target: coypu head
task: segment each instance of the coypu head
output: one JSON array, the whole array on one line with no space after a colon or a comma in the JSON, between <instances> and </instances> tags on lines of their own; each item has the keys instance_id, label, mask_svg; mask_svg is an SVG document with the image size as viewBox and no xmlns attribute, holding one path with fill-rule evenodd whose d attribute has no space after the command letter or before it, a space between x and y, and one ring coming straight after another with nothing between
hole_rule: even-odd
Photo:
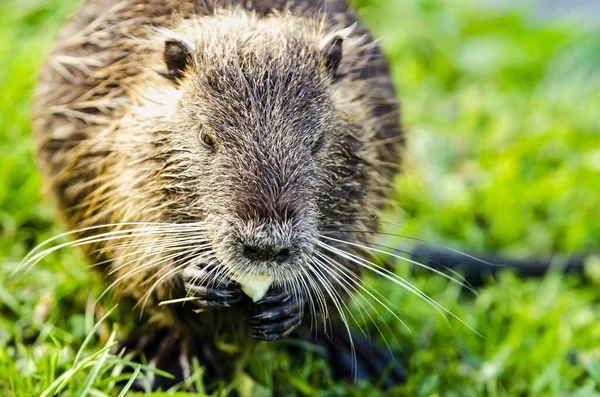
<instances>
[{"instance_id":1,"label":"coypu head","mask_svg":"<svg viewBox=\"0 0 600 397\"><path fill-rule=\"evenodd\" d=\"M347 98L348 83L355 85L350 92L356 92L356 83L342 75L350 70L344 66L344 40L349 32L325 33L317 26L301 26L290 18L280 17L260 20L245 16L237 20L229 15L226 20L218 17L204 18L197 24L165 33L163 56L166 78L174 97L173 108L162 121L160 132L153 131L151 140L160 153L153 158L160 164L162 220L180 223L202 221L208 245L204 263L218 263L231 275L267 275L281 286L308 273L320 235L335 232L335 228L358 229L352 218L364 217L367 210L371 169L364 157L375 157L364 143L369 138L359 115L345 103L357 103L356 98Z\"/></svg>"}]
</instances>

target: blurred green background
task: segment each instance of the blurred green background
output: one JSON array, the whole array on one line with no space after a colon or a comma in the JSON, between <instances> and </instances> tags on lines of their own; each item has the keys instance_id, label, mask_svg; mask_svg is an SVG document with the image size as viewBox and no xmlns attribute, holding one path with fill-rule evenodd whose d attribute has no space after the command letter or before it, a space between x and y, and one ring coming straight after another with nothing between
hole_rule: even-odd
<instances>
[{"instance_id":1,"label":"blurred green background","mask_svg":"<svg viewBox=\"0 0 600 397\"><path fill-rule=\"evenodd\" d=\"M586 23L540 18L538 14L474 0L355 0L362 18L382 40L392 65L392 73L403 102L403 118L409 139L405 171L397 181L398 210L386 214L384 220L399 224L395 232L474 253L498 253L515 257L542 256L554 253L588 253L600 248L600 31L593 28L600 15L586 15ZM113 306L109 298L99 307L92 303L103 288L75 251L67 250L53 254L31 272L8 278L16 262L38 243L63 231L50 201L41 191L41 180L33 165L29 124L30 93L45 52L65 18L74 10L77 0L4 0L0 1L0 325L0 396L27 396L52 395L60 385L59 395L115 396L120 392L113 381L125 378L121 362L101 350L111 330L119 324L124 328L136 320L117 310L96 332L91 328L103 311ZM434 274L414 274L410 280L478 332L481 336L454 319L447 320L415 296L383 280L368 280L399 307L411 333L382 309L370 314L391 328L383 334L394 348L402 348L409 375L408 383L388 394L412 396L600 396L600 259L591 255L586 263L586 275L563 277L554 273L541 280L522 280L507 271L477 290L478 295L462 293L459 287ZM334 383L321 363L308 359L301 365L290 362L286 356L262 347L240 369L239 378L223 388L237 388L241 395L381 395L375 386ZM408 275L407 263L398 262L397 274ZM387 242L396 246L407 241L390 238ZM156 395L187 395L175 390ZM79 351L87 334L91 340Z\"/></svg>"}]
</instances>

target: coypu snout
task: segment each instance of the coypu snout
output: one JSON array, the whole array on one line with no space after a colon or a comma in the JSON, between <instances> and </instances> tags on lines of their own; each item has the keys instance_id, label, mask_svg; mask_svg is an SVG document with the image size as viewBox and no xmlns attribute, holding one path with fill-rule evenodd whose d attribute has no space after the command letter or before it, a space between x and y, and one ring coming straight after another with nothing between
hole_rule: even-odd
<instances>
[{"instance_id":1,"label":"coypu snout","mask_svg":"<svg viewBox=\"0 0 600 397\"><path fill-rule=\"evenodd\" d=\"M255 261L273 262L282 263L289 259L291 256L291 247L285 247L281 248L277 246L268 244L260 245L249 245L247 244L243 246L243 254L248 260Z\"/></svg>"},{"instance_id":2,"label":"coypu snout","mask_svg":"<svg viewBox=\"0 0 600 397\"><path fill-rule=\"evenodd\" d=\"M242 276L246 274L260 274L270 276L277 285L298 278L308 267L315 249L317 237L316 217L313 210L301 210L302 216L289 218L274 216L261 219L253 218L245 219L232 215L227 222L223 222L224 217L206 217L209 222L220 220L216 226L212 241L216 256L220 263L238 276ZM255 203L259 208L265 201Z\"/></svg>"}]
</instances>

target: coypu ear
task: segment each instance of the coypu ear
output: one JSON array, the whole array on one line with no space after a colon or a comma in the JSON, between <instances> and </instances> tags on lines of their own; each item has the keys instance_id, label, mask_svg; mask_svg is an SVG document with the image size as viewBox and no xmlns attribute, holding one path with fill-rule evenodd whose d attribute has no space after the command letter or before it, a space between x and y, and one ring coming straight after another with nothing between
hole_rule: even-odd
<instances>
[{"instance_id":1,"label":"coypu ear","mask_svg":"<svg viewBox=\"0 0 600 397\"><path fill-rule=\"evenodd\" d=\"M165 41L165 46L163 56L168 72L165 76L172 80L176 80L182 78L185 70L192 62L192 49L187 43L182 40L170 38Z\"/></svg>"},{"instance_id":2,"label":"coypu ear","mask_svg":"<svg viewBox=\"0 0 600 397\"><path fill-rule=\"evenodd\" d=\"M324 64L326 68L332 76L335 76L341 63L343 55L343 44L344 38L340 35L334 35L327 39L324 44L322 49L322 53Z\"/></svg>"}]
</instances>

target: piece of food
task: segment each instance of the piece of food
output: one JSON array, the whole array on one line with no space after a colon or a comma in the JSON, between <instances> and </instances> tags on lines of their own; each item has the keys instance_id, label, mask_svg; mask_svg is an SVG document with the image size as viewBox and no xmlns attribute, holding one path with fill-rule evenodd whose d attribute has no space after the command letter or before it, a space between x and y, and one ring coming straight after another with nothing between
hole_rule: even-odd
<instances>
[{"instance_id":1,"label":"piece of food","mask_svg":"<svg viewBox=\"0 0 600 397\"><path fill-rule=\"evenodd\" d=\"M271 277L263 275L242 275L233 279L240 283L243 292L253 300L253 302L257 302L261 300L266 294L273 281Z\"/></svg>"}]
</instances>

